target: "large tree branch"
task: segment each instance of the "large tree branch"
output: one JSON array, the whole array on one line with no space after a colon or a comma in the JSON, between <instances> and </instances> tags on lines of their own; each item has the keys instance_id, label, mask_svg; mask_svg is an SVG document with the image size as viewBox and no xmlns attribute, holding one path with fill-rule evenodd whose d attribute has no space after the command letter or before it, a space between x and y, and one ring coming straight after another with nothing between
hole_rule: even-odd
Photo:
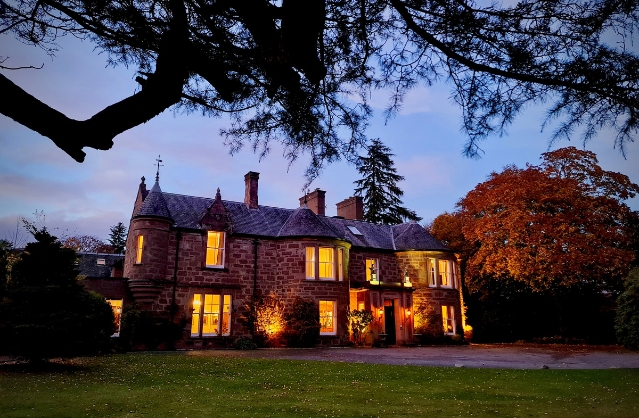
<instances>
[{"instance_id":1,"label":"large tree branch","mask_svg":"<svg viewBox=\"0 0 639 418\"><path fill-rule=\"evenodd\" d=\"M0 74L0 89L9 100L0 100L0 112L21 124L49 138L58 146L78 162L83 162L85 155L81 148L88 147L104 150L111 149L115 136L131 128L146 122L181 100L183 87L188 77L188 71L185 65L185 54L188 49L188 26L183 3L178 0L170 0L172 15L170 28L162 38L155 71L144 81L142 90L123 100L107 107L87 120L79 121L68 117L37 99Z\"/></svg>"}]
</instances>

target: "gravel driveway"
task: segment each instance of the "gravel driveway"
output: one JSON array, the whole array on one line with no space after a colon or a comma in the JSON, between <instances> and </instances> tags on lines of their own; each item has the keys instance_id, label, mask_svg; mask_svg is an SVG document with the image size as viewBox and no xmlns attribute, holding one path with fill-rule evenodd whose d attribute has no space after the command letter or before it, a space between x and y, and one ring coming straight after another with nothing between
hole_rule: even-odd
<instances>
[{"instance_id":1,"label":"gravel driveway","mask_svg":"<svg viewBox=\"0 0 639 418\"><path fill-rule=\"evenodd\" d=\"M296 360L312 360L360 363L427 366L490 368L534 369L548 368L553 369L596 369L619 368L639 368L639 352L633 352L619 347L601 346L539 345L512 345L508 344L490 345L473 344L468 346L400 347L376 348L276 349L263 349L247 351L225 350L189 351L188 355L208 355L253 358L270 358Z\"/></svg>"}]
</instances>

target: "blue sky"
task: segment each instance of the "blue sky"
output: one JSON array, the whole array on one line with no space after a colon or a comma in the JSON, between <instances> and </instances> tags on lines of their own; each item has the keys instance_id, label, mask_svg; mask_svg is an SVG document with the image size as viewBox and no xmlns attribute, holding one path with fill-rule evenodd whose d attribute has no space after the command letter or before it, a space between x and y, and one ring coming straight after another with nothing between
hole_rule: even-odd
<instances>
[{"instance_id":1,"label":"blue sky","mask_svg":"<svg viewBox=\"0 0 639 418\"><path fill-rule=\"evenodd\" d=\"M32 218L35 211L45 211L47 227L69 234L85 234L108 238L109 226L121 221L128 225L140 177L144 175L151 186L155 173L154 161L160 154L163 161L160 183L163 191L198 196L213 197L218 186L224 199L242 201L244 191L243 175L249 171L260 172L259 204L281 207L297 208L301 197L307 158L301 157L290 167L277 147L262 161L247 148L231 158L218 130L230 123L224 119L212 119L195 114L185 115L166 111L162 115L115 138L115 146L107 152L88 149L85 163L77 164L49 140L0 115L0 238L9 238L15 230L18 216ZM374 94L371 101L375 108L375 116L366 134L372 138L379 137L393 150L396 169L406 180L399 185L404 191L404 203L426 221L454 208L455 203L493 171L500 171L506 164L537 164L541 153L547 151L551 129L540 132L544 108L528 108L509 129L507 136L490 138L481 145L485 152L479 161L464 157L461 152L466 138L460 130L461 112L449 98L450 86L442 83L432 87L420 87L409 94L402 112L387 123L381 114L387 98L383 92ZM132 94L136 88L134 69L106 67L106 56L93 49L93 45L68 36L59 40L60 49L53 60L37 48L24 45L5 35L0 37L0 55L10 57L5 66L45 65L39 70L1 71L4 75L41 100L72 118L85 119L108 105ZM602 168L627 174L634 183L639 182L638 143L628 144L626 160L613 145L613 134L603 133L587 144L587 149L597 153ZM326 191L327 215L336 215L335 204L353 194L354 182L359 176L354 166L341 162L329 166L312 185ZM582 148L580 141L561 141L550 149L572 145ZM634 210L639 210L639 198L628 202Z\"/></svg>"}]
</instances>

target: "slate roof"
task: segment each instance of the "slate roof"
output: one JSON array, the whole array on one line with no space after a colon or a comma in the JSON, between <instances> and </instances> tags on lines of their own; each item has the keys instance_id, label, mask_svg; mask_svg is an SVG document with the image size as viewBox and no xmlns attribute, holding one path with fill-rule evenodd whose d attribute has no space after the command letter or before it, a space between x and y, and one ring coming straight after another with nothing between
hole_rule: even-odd
<instances>
[{"instance_id":1,"label":"slate roof","mask_svg":"<svg viewBox=\"0 0 639 418\"><path fill-rule=\"evenodd\" d=\"M124 254L110 254L88 253L79 253L79 263L77 269L80 275L88 277L111 277L112 268L115 266L122 268L122 266L117 266L118 264L122 264L124 260ZM97 265L97 259L105 259L105 265Z\"/></svg>"},{"instance_id":2,"label":"slate roof","mask_svg":"<svg viewBox=\"0 0 639 418\"><path fill-rule=\"evenodd\" d=\"M391 226L375 224L357 220L318 216L305 206L295 209L278 208L260 205L255 209L249 209L245 203L222 200L231 221L233 234L238 234L276 238L281 237L315 237L341 239L350 242L353 246L366 248L388 250L436 250L447 251L446 247L432 236L422 227L414 222ZM164 217L173 221L173 226L178 228L201 229L199 222L215 199L181 195L162 192L157 181L134 217L145 216ZM356 235L346 227L354 225L362 234Z\"/></svg>"},{"instance_id":3,"label":"slate roof","mask_svg":"<svg viewBox=\"0 0 639 418\"><path fill-rule=\"evenodd\" d=\"M158 180L154 185L145 198L137 214L145 216L153 216L171 218L163 193L160 188Z\"/></svg>"}]
</instances>

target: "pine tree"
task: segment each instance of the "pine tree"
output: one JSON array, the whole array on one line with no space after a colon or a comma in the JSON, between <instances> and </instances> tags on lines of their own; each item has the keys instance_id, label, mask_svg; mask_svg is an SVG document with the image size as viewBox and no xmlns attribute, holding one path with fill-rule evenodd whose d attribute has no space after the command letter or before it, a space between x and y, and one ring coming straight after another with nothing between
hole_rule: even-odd
<instances>
[{"instance_id":1,"label":"pine tree","mask_svg":"<svg viewBox=\"0 0 639 418\"><path fill-rule=\"evenodd\" d=\"M126 243L127 233L127 228L120 222L115 225L110 227L110 232L109 243L113 248L115 254L120 254L124 253Z\"/></svg>"},{"instance_id":2,"label":"pine tree","mask_svg":"<svg viewBox=\"0 0 639 418\"><path fill-rule=\"evenodd\" d=\"M404 179L403 176L398 175L392 158L391 150L378 139L374 139L368 150L367 156L358 157L357 164L358 172L364 177L354 182L356 186L355 194L364 198L364 220L374 223L391 224L399 224L410 220L417 221L422 219L413 211L402 206L402 199L403 192L396 184Z\"/></svg>"}]
</instances>

